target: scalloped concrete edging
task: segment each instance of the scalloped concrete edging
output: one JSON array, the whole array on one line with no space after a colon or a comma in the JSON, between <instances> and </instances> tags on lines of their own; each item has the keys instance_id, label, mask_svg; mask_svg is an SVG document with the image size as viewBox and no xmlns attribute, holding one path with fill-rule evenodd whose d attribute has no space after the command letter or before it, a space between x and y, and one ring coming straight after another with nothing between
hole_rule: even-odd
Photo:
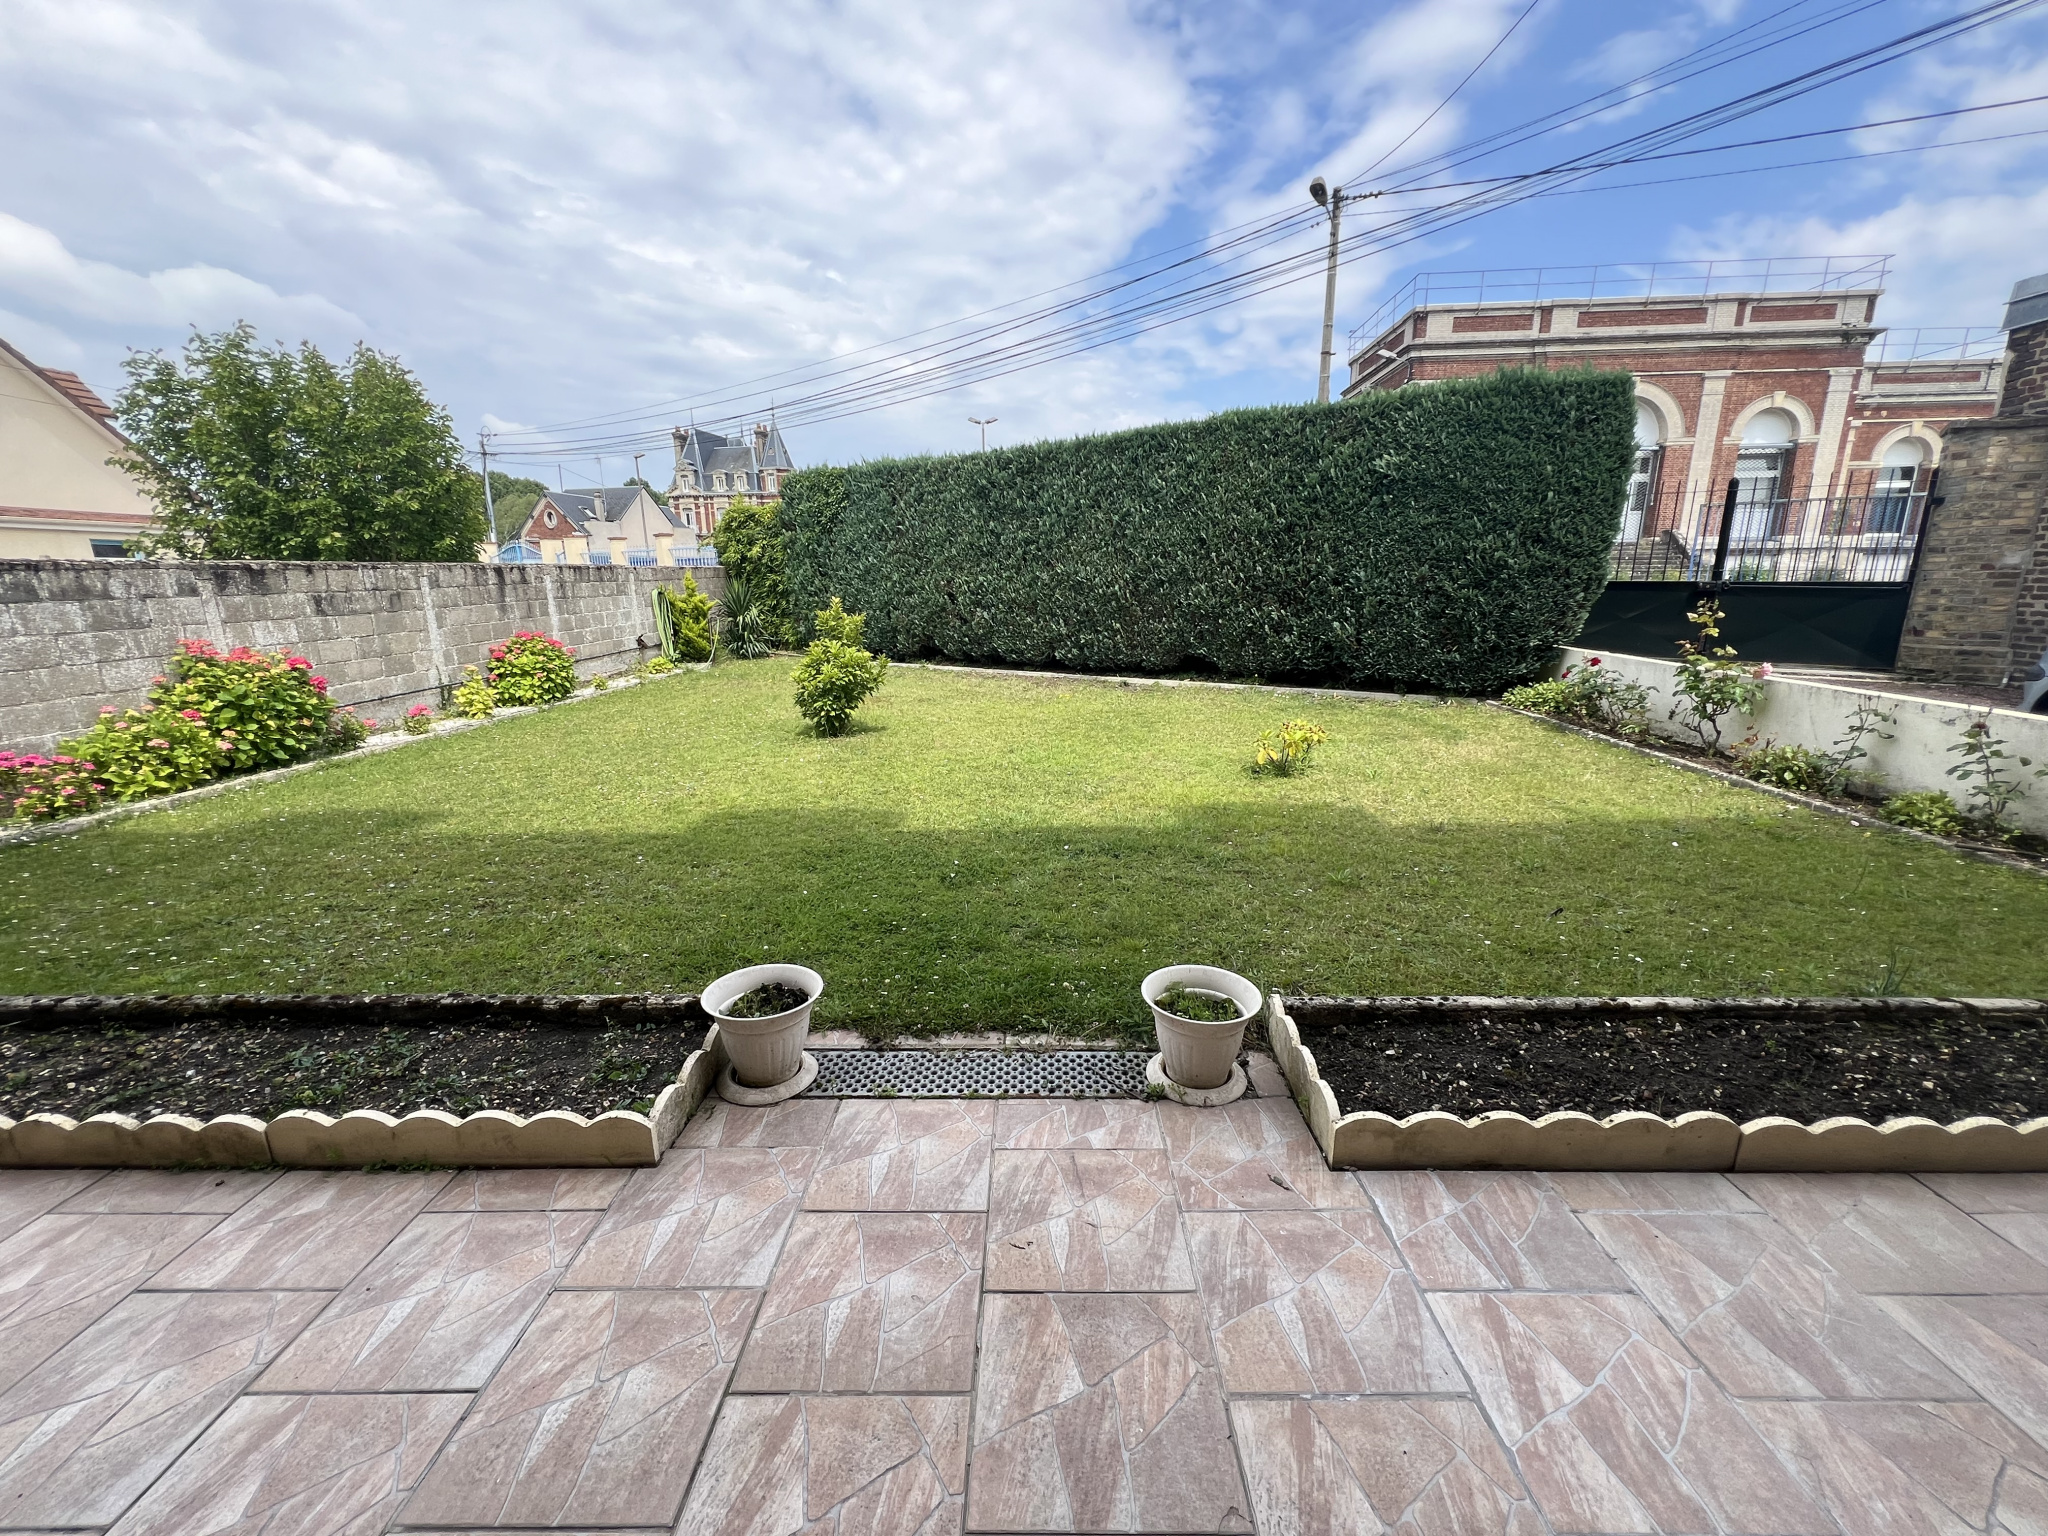
<instances>
[{"instance_id":1,"label":"scalloped concrete edging","mask_svg":"<svg viewBox=\"0 0 2048 1536\"><path fill-rule=\"evenodd\" d=\"M0 1115L0 1168L244 1167L266 1165L329 1169L400 1165L502 1168L650 1166L657 1163L705 1096L726 1058L714 1024L701 1047L689 1053L675 1080L664 1087L647 1114L615 1110L590 1118L568 1111L544 1111L530 1118L491 1109L463 1117L426 1109L397 1117L375 1110L356 1110L335 1118L310 1110L291 1110L269 1121L233 1113L205 1121L177 1114L140 1120L121 1114L100 1114L82 1121L44 1112L16 1121ZM238 997L190 999L0 999L0 1015L31 1013L59 1017L100 1003L109 1014L138 1018L173 1010L256 1013L279 999ZM681 1008L695 998L623 998L495 999L399 996L377 1000L395 1014L469 1011L498 1001L557 1006L548 1011L593 1011L597 1006L654 1002ZM327 1013L369 1000L348 998L291 999Z\"/></svg>"},{"instance_id":2,"label":"scalloped concrete edging","mask_svg":"<svg viewBox=\"0 0 2048 1536\"><path fill-rule=\"evenodd\" d=\"M262 772L217 779L186 791L110 806L81 816L17 826L0 825L0 847L36 842L53 837L77 833L107 823L174 808L198 800L323 769L336 764L415 745L442 735L456 734L500 721L565 706L676 675L685 669L704 670L709 664L681 663L673 673L621 678L600 690L586 684L567 697L548 705L501 708L488 717L437 720L430 731L412 736L397 728L380 730L350 751L327 754Z\"/></svg>"},{"instance_id":3,"label":"scalloped concrete edging","mask_svg":"<svg viewBox=\"0 0 2048 1536\"><path fill-rule=\"evenodd\" d=\"M1856 1117L1836 1117L1808 1124L1777 1116L1740 1123L1719 1112L1694 1110L1670 1119L1639 1111L1601 1118L1566 1110L1531 1119L1516 1112L1493 1112L1469 1118L1432 1110L1398 1119L1376 1111L1342 1112L1280 994L1270 996L1266 1022L1267 1042L1331 1168L1435 1168L1618 1171L1991 1172L2048 1170L2048 1116L2016 1125L1983 1116L1945 1124L1918 1116L1874 1124ZM1804 1011L1842 1006L1843 999L1699 999L1685 998L1543 999L1447 998L1344 999L1392 1012L1602 1011L1608 1013L1736 1013ZM1861 1010L1909 1013L2048 1013L2048 1003L2017 999L1858 999Z\"/></svg>"}]
</instances>

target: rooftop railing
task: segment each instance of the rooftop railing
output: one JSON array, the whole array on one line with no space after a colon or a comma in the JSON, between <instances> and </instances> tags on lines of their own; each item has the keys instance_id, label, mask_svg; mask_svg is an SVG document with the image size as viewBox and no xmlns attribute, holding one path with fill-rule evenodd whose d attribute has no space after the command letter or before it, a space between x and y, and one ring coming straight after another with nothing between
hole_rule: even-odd
<instances>
[{"instance_id":1,"label":"rooftop railing","mask_svg":"<svg viewBox=\"0 0 2048 1536\"><path fill-rule=\"evenodd\" d=\"M2005 349L2005 331L1998 327L1965 328L1887 329L1870 347L1864 356L1867 363L1891 363L1944 360L1978 362L1999 360Z\"/></svg>"},{"instance_id":2,"label":"rooftop railing","mask_svg":"<svg viewBox=\"0 0 2048 1536\"><path fill-rule=\"evenodd\" d=\"M1417 274L1381 304L1368 320L1350 333L1349 356L1374 340L1410 309L1429 305L1703 297L1716 292L1779 294L1882 288L1891 258L1888 254L1616 263L1592 265L1432 272Z\"/></svg>"}]
</instances>

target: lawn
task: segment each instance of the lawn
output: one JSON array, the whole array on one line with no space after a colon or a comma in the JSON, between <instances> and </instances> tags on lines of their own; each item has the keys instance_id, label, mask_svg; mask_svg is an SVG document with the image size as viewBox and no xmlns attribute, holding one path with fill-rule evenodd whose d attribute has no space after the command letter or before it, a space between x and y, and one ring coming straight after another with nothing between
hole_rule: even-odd
<instances>
[{"instance_id":1,"label":"lawn","mask_svg":"<svg viewBox=\"0 0 2048 1536\"><path fill-rule=\"evenodd\" d=\"M883 1035L978 1028L1136 1029L1139 977L1170 961L1218 961L1270 987L1328 993L1610 994L2048 993L2048 880L1806 810L1473 703L1308 700L1259 692L1011 679L899 667L846 738L817 739L794 714L786 661L736 663L0 854L0 989L14 993L455 990L495 992L689 991L730 967L774 957L812 964L828 979L818 1021ZM1246 768L1257 732L1304 712L1330 729L1311 772L1289 780L1254 779Z\"/></svg>"}]
</instances>

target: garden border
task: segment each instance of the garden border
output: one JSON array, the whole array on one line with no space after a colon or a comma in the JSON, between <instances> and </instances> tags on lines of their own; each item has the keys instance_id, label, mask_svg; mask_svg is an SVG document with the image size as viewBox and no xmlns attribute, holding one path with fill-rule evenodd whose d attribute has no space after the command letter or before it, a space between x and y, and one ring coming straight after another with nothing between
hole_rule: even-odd
<instances>
[{"instance_id":1,"label":"garden border","mask_svg":"<svg viewBox=\"0 0 2048 1536\"><path fill-rule=\"evenodd\" d=\"M1715 1111L1690 1111L1669 1119L1643 1111L1600 1117L1573 1111L1554 1112L1534 1119L1506 1110L1465 1117L1433 1110L1398 1118L1376 1111L1342 1111L1287 1007L1288 1003L1370 1007L1380 1013L1438 1014L1475 1012L1736 1013L1836 1013L1851 1001L1859 1010L1909 1015L1971 1012L2048 1014L2048 1002L2023 999L1863 999L1533 998L1453 997L1285 999L1273 992L1266 1013L1267 1042L1331 1168L1517 1169L1607 1171L2008 1172L2048 1170L2048 1116L2016 1124L1984 1116L1944 1124L1924 1117L1902 1117L1875 1124L1857 1117L1833 1117L1808 1124L1780 1116L1740 1122Z\"/></svg>"},{"instance_id":2,"label":"garden border","mask_svg":"<svg viewBox=\"0 0 2048 1536\"><path fill-rule=\"evenodd\" d=\"M607 693L657 681L687 669L703 670L709 663L677 663L674 672L645 677L625 676L601 689L585 684L568 696L547 705L503 707L487 717L437 720L429 732L411 736L399 728L380 730L352 750L320 755L275 769L219 778L191 789L111 806L79 816L16 826L0 825L0 849L81 831L130 817L160 811L253 785L268 783L369 755L374 755L490 724L600 697Z\"/></svg>"},{"instance_id":3,"label":"garden border","mask_svg":"<svg viewBox=\"0 0 2048 1536\"><path fill-rule=\"evenodd\" d=\"M1851 824L1923 840L1955 853L2048 877L2048 863L1889 822L1878 815L1875 809L1865 810L1748 778L1715 765L1496 700L1480 700L1487 707L1525 718L1596 742L1644 755L1657 761L1849 820Z\"/></svg>"},{"instance_id":4,"label":"garden border","mask_svg":"<svg viewBox=\"0 0 2048 1536\"><path fill-rule=\"evenodd\" d=\"M492 1109L462 1117L424 1109L398 1117L374 1110L351 1110L338 1117L292 1109L268 1121L240 1113L213 1117L96 1115L82 1121L49 1112L0 1121L0 1168L251 1166L346 1168L428 1165L450 1167L610 1167L656 1165L704 1098L726 1060L716 1023L645 1114L618 1109L591 1118L562 1109L526 1117ZM369 996L297 997L230 995L174 998L105 996L0 998L0 1017L60 1020L85 1015L135 1018L178 1014L375 1012L410 1022L505 1010L550 1013L651 1010L689 1017L696 995L487 996L390 994Z\"/></svg>"}]
</instances>

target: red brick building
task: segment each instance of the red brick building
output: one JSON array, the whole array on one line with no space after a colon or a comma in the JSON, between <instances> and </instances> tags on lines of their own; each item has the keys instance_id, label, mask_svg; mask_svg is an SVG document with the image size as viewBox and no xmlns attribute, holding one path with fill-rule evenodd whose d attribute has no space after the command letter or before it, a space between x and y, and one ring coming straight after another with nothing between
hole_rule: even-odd
<instances>
[{"instance_id":1,"label":"red brick building","mask_svg":"<svg viewBox=\"0 0 2048 1536\"><path fill-rule=\"evenodd\" d=\"M1828 560L1849 559L1865 580L1885 573L1861 567L1903 560L1948 424L1996 412L2003 364L2003 337L1997 329L1889 334L1877 321L1887 257L1838 258L1423 274L1351 337L1347 395L1517 367L1622 369L1636 376L1638 457L1620 532L1625 546L1658 542L1694 553L1717 532L1729 480L1738 481L1737 511L1729 527L1735 549L1774 559L1824 539Z\"/></svg>"}]
</instances>

